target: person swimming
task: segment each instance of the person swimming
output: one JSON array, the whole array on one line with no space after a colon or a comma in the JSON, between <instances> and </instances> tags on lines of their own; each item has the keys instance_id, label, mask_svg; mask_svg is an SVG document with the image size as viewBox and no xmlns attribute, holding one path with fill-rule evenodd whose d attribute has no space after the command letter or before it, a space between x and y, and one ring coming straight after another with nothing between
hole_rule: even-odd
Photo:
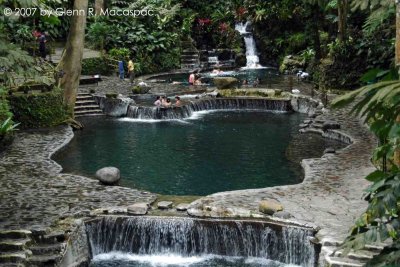
<instances>
[{"instance_id":1,"label":"person swimming","mask_svg":"<svg viewBox=\"0 0 400 267\"><path fill-rule=\"evenodd\" d=\"M158 96L157 95L156 100L154 103L155 106L160 107L162 105L161 98L162 97Z\"/></svg>"},{"instance_id":2,"label":"person swimming","mask_svg":"<svg viewBox=\"0 0 400 267\"><path fill-rule=\"evenodd\" d=\"M176 96L175 99L176 100L175 105L176 107L180 107L182 104L179 96Z\"/></svg>"},{"instance_id":3,"label":"person swimming","mask_svg":"<svg viewBox=\"0 0 400 267\"><path fill-rule=\"evenodd\" d=\"M164 107L168 108L172 106L171 99L169 98L167 98L165 103L164 106Z\"/></svg>"}]
</instances>

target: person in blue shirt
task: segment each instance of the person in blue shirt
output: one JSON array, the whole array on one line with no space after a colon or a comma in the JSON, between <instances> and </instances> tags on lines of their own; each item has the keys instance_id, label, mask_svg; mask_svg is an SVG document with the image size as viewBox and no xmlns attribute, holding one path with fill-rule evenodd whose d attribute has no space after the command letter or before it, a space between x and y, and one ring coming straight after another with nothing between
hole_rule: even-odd
<instances>
[{"instance_id":1,"label":"person in blue shirt","mask_svg":"<svg viewBox=\"0 0 400 267\"><path fill-rule=\"evenodd\" d=\"M124 66L124 62L121 60L119 61L118 61L119 77L122 80L124 80L125 76Z\"/></svg>"}]
</instances>

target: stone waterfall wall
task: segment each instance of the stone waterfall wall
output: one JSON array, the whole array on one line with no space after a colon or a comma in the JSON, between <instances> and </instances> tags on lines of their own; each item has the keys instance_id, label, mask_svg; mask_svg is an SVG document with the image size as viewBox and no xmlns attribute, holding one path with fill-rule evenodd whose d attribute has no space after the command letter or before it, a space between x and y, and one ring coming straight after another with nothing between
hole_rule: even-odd
<instances>
[{"instance_id":1,"label":"stone waterfall wall","mask_svg":"<svg viewBox=\"0 0 400 267\"><path fill-rule=\"evenodd\" d=\"M110 116L117 117L122 117L126 116L128 108L129 105L134 104L134 101L130 98L127 97L109 98L102 96L94 96L94 98L96 102L100 107L105 114Z\"/></svg>"},{"instance_id":2,"label":"stone waterfall wall","mask_svg":"<svg viewBox=\"0 0 400 267\"><path fill-rule=\"evenodd\" d=\"M92 253L92 256L115 251L143 255L168 254L172 253L184 256L192 256L210 254L225 256L257 257L279 261L285 263L311 267L316 265L316 248L309 240L314 234L313 229L287 226L260 221L232 220L206 220L190 218L160 217L116 217L108 216L88 222L87 227L87 233Z\"/></svg>"},{"instance_id":3,"label":"stone waterfall wall","mask_svg":"<svg viewBox=\"0 0 400 267\"><path fill-rule=\"evenodd\" d=\"M81 267L88 266L90 259L89 247L88 240L86 232L86 226L82 220L76 220L75 224L76 228L71 235L68 240L67 247L64 253L62 261L59 265L59 267Z\"/></svg>"}]
</instances>

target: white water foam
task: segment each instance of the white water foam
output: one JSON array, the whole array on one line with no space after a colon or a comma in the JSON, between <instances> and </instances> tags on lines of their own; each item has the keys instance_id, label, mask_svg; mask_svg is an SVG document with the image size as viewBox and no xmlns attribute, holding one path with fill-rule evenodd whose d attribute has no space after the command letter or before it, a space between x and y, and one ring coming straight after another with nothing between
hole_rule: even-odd
<instances>
[{"instance_id":1,"label":"white water foam","mask_svg":"<svg viewBox=\"0 0 400 267\"><path fill-rule=\"evenodd\" d=\"M234 109L220 110L216 109L214 110L210 110L196 111L192 113L190 117L182 119L146 119L128 118L128 117L117 119L120 121L124 122L145 123L150 123L171 122L176 122L182 124L192 124L188 121L194 120L197 120L202 118L209 114L215 113L220 112L218 113L235 112L261 112L279 114L285 114L289 112L283 111L270 110L248 109Z\"/></svg>"},{"instance_id":2,"label":"white water foam","mask_svg":"<svg viewBox=\"0 0 400 267\"><path fill-rule=\"evenodd\" d=\"M119 252L109 252L111 253L100 254L95 256L92 260L92 262L115 261L135 262L140 263L150 264L152 266L162 267L165 266L191 266L189 265L204 263L211 260L216 259L222 259L227 262L234 263L242 258L238 257L231 257L208 254L208 255L185 257L175 254L144 255L132 254L125 253ZM248 258L243 261L247 264L254 264L267 266L273 263L278 264L283 267L299 267L298 265L284 264L280 264L274 261L262 258Z\"/></svg>"},{"instance_id":3,"label":"white water foam","mask_svg":"<svg viewBox=\"0 0 400 267\"><path fill-rule=\"evenodd\" d=\"M144 123L152 123L169 122L175 122L183 124L190 124L190 122L188 122L182 119L140 119L132 118L124 117L126 118L122 118L118 119L119 121L126 122Z\"/></svg>"},{"instance_id":4,"label":"white water foam","mask_svg":"<svg viewBox=\"0 0 400 267\"><path fill-rule=\"evenodd\" d=\"M259 63L259 59L254 38L252 34L246 30L250 22L249 21L245 23L239 23L235 25L235 30L239 32L243 37L245 42L246 50L246 58L247 62L246 66L241 68L242 70L253 69L265 69L266 67L260 65Z\"/></svg>"}]
</instances>

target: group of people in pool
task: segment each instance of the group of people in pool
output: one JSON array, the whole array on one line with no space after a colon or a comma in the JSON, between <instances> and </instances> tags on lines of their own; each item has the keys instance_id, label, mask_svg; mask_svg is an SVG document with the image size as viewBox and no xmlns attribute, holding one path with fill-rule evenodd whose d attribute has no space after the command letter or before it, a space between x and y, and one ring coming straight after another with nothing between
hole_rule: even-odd
<instances>
[{"instance_id":1,"label":"group of people in pool","mask_svg":"<svg viewBox=\"0 0 400 267\"><path fill-rule=\"evenodd\" d=\"M172 104L171 99L166 97L167 96L158 96L157 95L156 100L154 103L155 106L160 107L169 108L173 106L175 107L179 107L183 105L182 104L180 97L178 96L175 97L175 102L176 103Z\"/></svg>"}]
</instances>

